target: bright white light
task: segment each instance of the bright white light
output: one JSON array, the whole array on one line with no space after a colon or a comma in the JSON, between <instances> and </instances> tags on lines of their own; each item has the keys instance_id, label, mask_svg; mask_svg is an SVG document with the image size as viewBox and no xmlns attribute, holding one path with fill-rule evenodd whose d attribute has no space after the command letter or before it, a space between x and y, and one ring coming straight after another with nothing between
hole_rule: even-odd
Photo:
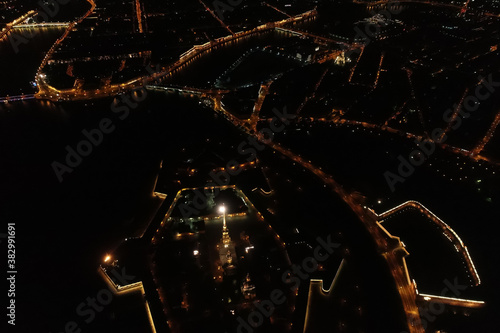
<instances>
[{"instance_id":1,"label":"bright white light","mask_svg":"<svg viewBox=\"0 0 500 333\"><path fill-rule=\"evenodd\" d=\"M199 253L199 251L198 250L194 250L193 253L196 257Z\"/></svg>"},{"instance_id":2,"label":"bright white light","mask_svg":"<svg viewBox=\"0 0 500 333\"><path fill-rule=\"evenodd\" d=\"M224 205L223 205L219 207L219 212L221 213L225 213L226 209Z\"/></svg>"}]
</instances>

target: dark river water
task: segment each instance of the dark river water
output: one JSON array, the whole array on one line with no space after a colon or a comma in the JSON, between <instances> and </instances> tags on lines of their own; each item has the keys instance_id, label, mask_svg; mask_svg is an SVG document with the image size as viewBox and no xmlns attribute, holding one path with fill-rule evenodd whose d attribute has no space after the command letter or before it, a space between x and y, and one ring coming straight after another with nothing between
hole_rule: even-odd
<instances>
[{"instance_id":1,"label":"dark river water","mask_svg":"<svg viewBox=\"0 0 500 333\"><path fill-rule=\"evenodd\" d=\"M2 80L0 80L0 97L34 93L37 90L29 83L34 80L37 69L46 53L57 39L63 34L65 28L58 28L53 27L49 28L23 29L13 29L9 37L0 42L0 73L2 73Z\"/></svg>"},{"instance_id":2,"label":"dark river water","mask_svg":"<svg viewBox=\"0 0 500 333\"><path fill-rule=\"evenodd\" d=\"M177 152L180 145L198 145L214 131L237 144L242 140L225 121L200 108L196 100L149 91L147 98L123 120L111 111L112 98L88 102L55 103L33 100L0 105L0 140L1 220L16 223L16 258L18 269L16 298L17 306L16 332L63 332L66 322L75 320L84 332L116 331L119 322L130 323L116 318L115 307L108 307L92 322L86 325L76 313L76 308L90 296L94 296L104 285L96 270L104 254L112 251L142 223L136 216L145 215L150 204L154 181L158 174L160 160L166 166L180 163ZM1 62L2 70L15 74L12 83L2 80L2 95L34 92L29 85L45 50L59 37L61 31L55 29L40 33L34 44L21 45L19 54L15 54L4 41L0 46L0 54L7 60ZM82 131L95 129L104 118L110 119L115 129L104 137L103 141L69 173L65 173L60 183L52 166L55 161L64 163L68 146L75 148L84 137ZM271 34L230 46L226 55L222 50L211 54L197 65L208 68L203 77L217 74L213 67L223 68L236 59L240 50L279 41ZM195 79L196 75L186 74L187 80ZM304 200L302 205L314 204L312 200ZM345 212L345 207L339 204L339 211Z\"/></svg>"},{"instance_id":3,"label":"dark river water","mask_svg":"<svg viewBox=\"0 0 500 333\"><path fill-rule=\"evenodd\" d=\"M4 221L16 223L16 250L18 275L17 310L17 332L62 332L66 322L78 319L75 310L80 303L104 286L96 271L104 253L113 251L128 234L137 228L137 216L145 213L150 202L150 194L162 160L164 164L179 164L176 153L180 144L202 142L209 127L221 131L227 124L207 113L203 113L195 100L150 92L147 99L131 112L128 118L121 120L110 109L112 98L89 102L56 103L32 100L0 105L0 219ZM8 95L30 94L36 91L30 84L45 53L62 33L62 29L38 29L27 44L21 44L17 53L9 40L0 41L0 97ZM200 85L215 78L247 49L279 43L287 38L271 33L213 52L182 72L182 79L177 83ZM95 129L104 118L110 119L115 128L85 159L59 182L52 166L54 161L63 162L67 153L66 146L74 147L83 139L82 130ZM83 332L111 332L109 324L114 318L114 312L106 309L98 320L82 327ZM358 250L373 251L367 235L363 234L358 240ZM323 216L314 216L314 220L323 222ZM358 224L354 231L363 233ZM3 223L0 233L5 233Z\"/></svg>"}]
</instances>

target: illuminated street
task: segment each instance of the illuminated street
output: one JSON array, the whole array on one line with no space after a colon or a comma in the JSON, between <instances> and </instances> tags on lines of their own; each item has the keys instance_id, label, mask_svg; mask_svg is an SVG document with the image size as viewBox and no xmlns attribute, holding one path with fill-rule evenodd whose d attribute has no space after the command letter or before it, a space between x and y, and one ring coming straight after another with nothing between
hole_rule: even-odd
<instances>
[{"instance_id":1,"label":"illuminated street","mask_svg":"<svg viewBox=\"0 0 500 333\"><path fill-rule=\"evenodd\" d=\"M377 0L373 1L283 0L250 1L158 0L47 0L29 3L21 0L0 0L0 160L4 229L0 231L0 245L7 255L7 290L4 309L7 332L286 333L362 332L367 333L446 333L495 332L500 299L494 223L500 219L500 1Z\"/></svg>"}]
</instances>

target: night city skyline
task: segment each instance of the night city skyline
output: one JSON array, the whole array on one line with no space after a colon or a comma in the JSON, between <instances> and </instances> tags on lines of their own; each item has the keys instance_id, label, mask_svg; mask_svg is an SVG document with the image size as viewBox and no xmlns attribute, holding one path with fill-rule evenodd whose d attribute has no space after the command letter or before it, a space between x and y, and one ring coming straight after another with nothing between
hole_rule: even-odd
<instances>
[{"instance_id":1,"label":"night city skyline","mask_svg":"<svg viewBox=\"0 0 500 333\"><path fill-rule=\"evenodd\" d=\"M312 333L337 332L390 333L497 333L496 312L500 310L495 227L500 209L500 0L378 0L212 0L0 0L0 176L2 204L0 238L4 276L2 332L91 333Z\"/></svg>"}]
</instances>

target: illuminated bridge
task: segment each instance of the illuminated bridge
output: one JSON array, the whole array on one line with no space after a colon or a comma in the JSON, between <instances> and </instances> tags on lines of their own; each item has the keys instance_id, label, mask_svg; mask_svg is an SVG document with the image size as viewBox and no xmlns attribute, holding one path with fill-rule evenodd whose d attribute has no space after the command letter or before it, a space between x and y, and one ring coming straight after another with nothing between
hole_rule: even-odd
<instances>
[{"instance_id":1,"label":"illuminated bridge","mask_svg":"<svg viewBox=\"0 0 500 333\"><path fill-rule=\"evenodd\" d=\"M55 48L69 33L70 29L55 43L53 47L46 56L41 65L35 79L40 90L36 95L36 98L54 100L82 100L92 98L96 98L114 95L132 89L142 86L146 83L157 82L161 82L165 79L171 76L201 56L213 50L233 43L241 39L246 38L289 24L293 24L306 21L317 17L317 10L312 10L285 20L267 23L250 30L240 32L213 40L201 45L194 46L189 50L180 56L178 60L165 68L159 73L143 77L139 77L120 84L109 85L97 90L87 91L72 89L59 90L51 86L46 82L45 77L41 70L47 63Z\"/></svg>"},{"instance_id":2,"label":"illuminated bridge","mask_svg":"<svg viewBox=\"0 0 500 333\"><path fill-rule=\"evenodd\" d=\"M422 302L426 302L439 303L454 306L464 307L471 308L480 308L485 306L485 302L481 301L465 299L461 299L449 297L440 296L424 294L417 294L417 300Z\"/></svg>"},{"instance_id":3,"label":"illuminated bridge","mask_svg":"<svg viewBox=\"0 0 500 333\"><path fill-rule=\"evenodd\" d=\"M29 18L34 16L37 12L32 10L11 22L6 24L6 25L0 32L0 40L6 38L8 34L13 27L15 27L25 21Z\"/></svg>"},{"instance_id":4,"label":"illuminated bridge","mask_svg":"<svg viewBox=\"0 0 500 333\"><path fill-rule=\"evenodd\" d=\"M382 7L389 6L401 6L405 4L421 4L430 6L441 7L446 7L459 10L461 16L468 10L469 0L465 0L462 4L454 3L444 3L435 1L421 0L379 0L371 1L353 0L353 3L366 5L369 10ZM482 14L487 16L500 18L500 14L485 11L481 11Z\"/></svg>"},{"instance_id":5,"label":"illuminated bridge","mask_svg":"<svg viewBox=\"0 0 500 333\"><path fill-rule=\"evenodd\" d=\"M59 27L66 28L72 23L68 22L41 22L37 23L22 23L14 25L13 28L30 28L49 27Z\"/></svg>"},{"instance_id":6,"label":"illuminated bridge","mask_svg":"<svg viewBox=\"0 0 500 333\"><path fill-rule=\"evenodd\" d=\"M11 102L27 100L36 98L34 94L30 94L28 95L9 96L4 97L0 97L0 103L7 103Z\"/></svg>"},{"instance_id":7,"label":"illuminated bridge","mask_svg":"<svg viewBox=\"0 0 500 333\"><path fill-rule=\"evenodd\" d=\"M231 91L227 90L207 89L201 89L189 87L168 86L146 85L145 87L148 89L158 91L177 92L192 95L199 95L203 97L211 95L217 95L227 93Z\"/></svg>"},{"instance_id":8,"label":"illuminated bridge","mask_svg":"<svg viewBox=\"0 0 500 333\"><path fill-rule=\"evenodd\" d=\"M276 30L282 32L291 34L296 36L309 38L314 39L316 43L334 43L343 45L349 47L359 47L363 45L364 44L354 43L348 43L344 41L338 40L316 35L303 31L291 28L277 27L276 26Z\"/></svg>"}]
</instances>

